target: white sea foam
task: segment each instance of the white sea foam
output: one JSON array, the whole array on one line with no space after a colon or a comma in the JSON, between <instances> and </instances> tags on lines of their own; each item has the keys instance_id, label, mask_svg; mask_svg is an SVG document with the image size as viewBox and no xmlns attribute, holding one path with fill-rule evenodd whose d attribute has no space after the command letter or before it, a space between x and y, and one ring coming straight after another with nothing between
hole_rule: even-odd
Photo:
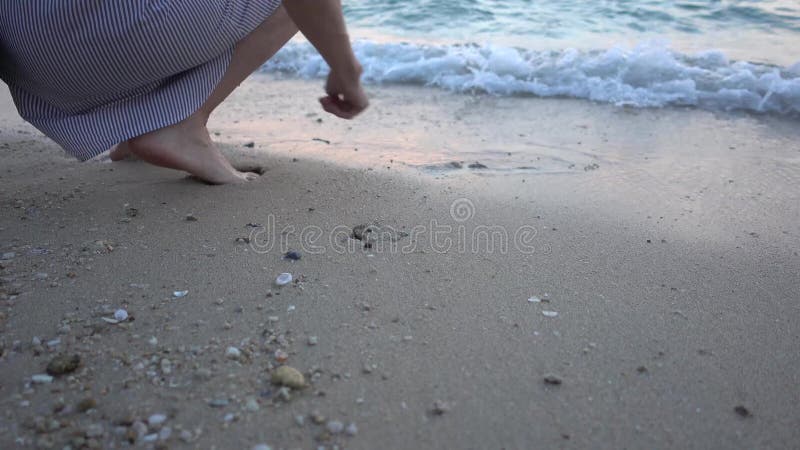
<instances>
[{"instance_id":1,"label":"white sea foam","mask_svg":"<svg viewBox=\"0 0 800 450\"><path fill-rule=\"evenodd\" d=\"M457 92L481 92L498 95L583 98L595 101L638 107L691 106L716 110L742 110L794 115L800 113L800 62L790 67L780 67L742 61L731 61L721 52L712 50L693 54L684 54L673 51L663 43L651 42L641 44L633 48L615 47L607 50L585 51L570 49L555 51L535 51L489 45L430 46L401 43L377 43L370 41L359 41L353 46L364 68L364 81L373 84L413 84L442 88ZM267 72L280 72L308 78L324 77L329 68L308 43L290 43L261 69Z\"/></svg>"}]
</instances>

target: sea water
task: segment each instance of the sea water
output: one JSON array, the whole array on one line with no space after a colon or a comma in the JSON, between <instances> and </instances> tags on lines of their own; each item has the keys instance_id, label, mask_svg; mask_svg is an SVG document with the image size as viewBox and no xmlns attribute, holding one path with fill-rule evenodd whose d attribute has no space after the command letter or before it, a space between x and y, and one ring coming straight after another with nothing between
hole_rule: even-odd
<instances>
[{"instance_id":1,"label":"sea water","mask_svg":"<svg viewBox=\"0 0 800 450\"><path fill-rule=\"evenodd\" d=\"M568 97L635 107L690 106L713 110L735 110L800 117L800 0L681 0L344 0L345 13L355 42L354 49L364 68L364 81L369 84L409 84L464 93L483 93L501 96ZM313 79L327 75L328 67L307 42L291 42L261 69L278 73Z\"/></svg>"}]
</instances>

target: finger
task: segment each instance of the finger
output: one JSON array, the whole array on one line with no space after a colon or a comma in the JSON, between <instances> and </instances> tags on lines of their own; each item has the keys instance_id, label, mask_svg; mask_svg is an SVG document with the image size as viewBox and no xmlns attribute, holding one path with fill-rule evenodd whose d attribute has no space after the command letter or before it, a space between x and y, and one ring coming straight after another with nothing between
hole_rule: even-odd
<instances>
[{"instance_id":1,"label":"finger","mask_svg":"<svg viewBox=\"0 0 800 450\"><path fill-rule=\"evenodd\" d=\"M343 119L351 119L353 116L353 114L343 108L337 101L330 97L325 97L320 99L320 103L325 111Z\"/></svg>"}]
</instances>

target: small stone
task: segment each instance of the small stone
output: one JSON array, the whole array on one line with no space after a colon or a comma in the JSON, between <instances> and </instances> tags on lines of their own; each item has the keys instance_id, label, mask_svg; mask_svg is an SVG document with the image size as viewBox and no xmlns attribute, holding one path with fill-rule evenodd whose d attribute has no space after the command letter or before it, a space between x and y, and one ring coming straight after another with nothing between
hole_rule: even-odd
<instances>
[{"instance_id":1,"label":"small stone","mask_svg":"<svg viewBox=\"0 0 800 450\"><path fill-rule=\"evenodd\" d=\"M475 162L470 164L467 166L471 169L487 169L487 166L479 162Z\"/></svg>"},{"instance_id":2,"label":"small stone","mask_svg":"<svg viewBox=\"0 0 800 450\"><path fill-rule=\"evenodd\" d=\"M162 441L166 441L167 440L171 437L172 433L172 431L171 427L164 427L159 431L158 435L158 439Z\"/></svg>"},{"instance_id":3,"label":"small stone","mask_svg":"<svg viewBox=\"0 0 800 450\"><path fill-rule=\"evenodd\" d=\"M346 434L350 436L354 436L358 433L358 429L355 423L350 423L346 428L345 430Z\"/></svg>"},{"instance_id":4,"label":"small stone","mask_svg":"<svg viewBox=\"0 0 800 450\"><path fill-rule=\"evenodd\" d=\"M291 396L290 391L288 387L282 387L278 390L277 395L278 399L284 402L288 402L291 400Z\"/></svg>"},{"instance_id":5,"label":"small stone","mask_svg":"<svg viewBox=\"0 0 800 450\"><path fill-rule=\"evenodd\" d=\"M148 344L152 346L157 346L158 344L158 339L154 336L152 336L152 337L148 339Z\"/></svg>"},{"instance_id":6,"label":"small stone","mask_svg":"<svg viewBox=\"0 0 800 450\"><path fill-rule=\"evenodd\" d=\"M436 400L433 405L433 407L431 411L434 415L442 415L450 411L450 405L446 402L440 400Z\"/></svg>"},{"instance_id":7,"label":"small stone","mask_svg":"<svg viewBox=\"0 0 800 450\"><path fill-rule=\"evenodd\" d=\"M309 346L314 346L318 344L318 337L316 336L309 336L307 342Z\"/></svg>"},{"instance_id":8,"label":"small stone","mask_svg":"<svg viewBox=\"0 0 800 450\"><path fill-rule=\"evenodd\" d=\"M128 318L128 312L124 309L119 309L115 311L114 316L115 319L120 322L126 321Z\"/></svg>"},{"instance_id":9,"label":"small stone","mask_svg":"<svg viewBox=\"0 0 800 450\"><path fill-rule=\"evenodd\" d=\"M305 423L305 417L302 415L295 415L294 418L295 424L300 427L303 427Z\"/></svg>"},{"instance_id":10,"label":"small stone","mask_svg":"<svg viewBox=\"0 0 800 450\"><path fill-rule=\"evenodd\" d=\"M178 291L174 291L173 293L173 297L176 298L182 298L188 295L189 291L187 290L180 290Z\"/></svg>"},{"instance_id":11,"label":"small stone","mask_svg":"<svg viewBox=\"0 0 800 450\"><path fill-rule=\"evenodd\" d=\"M89 438L93 438L100 437L104 434L104 430L102 424L93 424L88 426L85 432L85 436Z\"/></svg>"},{"instance_id":12,"label":"small stone","mask_svg":"<svg viewBox=\"0 0 800 450\"><path fill-rule=\"evenodd\" d=\"M48 384L53 382L53 377L49 375L45 374L36 374L31 377L31 382L34 384Z\"/></svg>"},{"instance_id":13,"label":"small stone","mask_svg":"<svg viewBox=\"0 0 800 450\"><path fill-rule=\"evenodd\" d=\"M191 442L193 436L191 432L187 430L182 430L179 434L179 438L182 442L187 443Z\"/></svg>"},{"instance_id":14,"label":"small stone","mask_svg":"<svg viewBox=\"0 0 800 450\"><path fill-rule=\"evenodd\" d=\"M92 409L96 408L97 404L95 398L88 397L81 400L76 406L76 410L81 413L84 413Z\"/></svg>"},{"instance_id":15,"label":"small stone","mask_svg":"<svg viewBox=\"0 0 800 450\"><path fill-rule=\"evenodd\" d=\"M238 348L230 346L232 347L228 347L225 354L226 358L234 360L239 360L242 355L241 351Z\"/></svg>"},{"instance_id":16,"label":"small stone","mask_svg":"<svg viewBox=\"0 0 800 450\"><path fill-rule=\"evenodd\" d=\"M283 259L289 260L296 261L301 259L301 255L299 252L295 251L289 251L283 255Z\"/></svg>"},{"instance_id":17,"label":"small stone","mask_svg":"<svg viewBox=\"0 0 800 450\"><path fill-rule=\"evenodd\" d=\"M562 384L562 380L561 378L557 376L552 374L549 374L544 376L543 380L545 384L552 385L560 385Z\"/></svg>"},{"instance_id":18,"label":"small stone","mask_svg":"<svg viewBox=\"0 0 800 450\"><path fill-rule=\"evenodd\" d=\"M245 409L248 411L252 412L256 412L260 410L260 406L257 401L256 398L252 397L248 397L246 400L245 405Z\"/></svg>"},{"instance_id":19,"label":"small stone","mask_svg":"<svg viewBox=\"0 0 800 450\"><path fill-rule=\"evenodd\" d=\"M142 438L147 434L148 430L147 426L144 422L140 421L136 421L131 425L131 429L136 433L136 439L140 439Z\"/></svg>"},{"instance_id":20,"label":"small stone","mask_svg":"<svg viewBox=\"0 0 800 450\"><path fill-rule=\"evenodd\" d=\"M63 354L59 354L52 358L48 364L46 370L49 375L57 376L73 372L79 367L81 360L80 356L76 354L69 355Z\"/></svg>"},{"instance_id":21,"label":"small stone","mask_svg":"<svg viewBox=\"0 0 800 450\"><path fill-rule=\"evenodd\" d=\"M326 428L331 434L338 434L342 432L344 428L344 426L341 421L332 420L327 423Z\"/></svg>"},{"instance_id":22,"label":"small stone","mask_svg":"<svg viewBox=\"0 0 800 450\"><path fill-rule=\"evenodd\" d=\"M8 260L12 259L17 255L13 252L4 252L0 257L0 259L4 260Z\"/></svg>"},{"instance_id":23,"label":"small stone","mask_svg":"<svg viewBox=\"0 0 800 450\"><path fill-rule=\"evenodd\" d=\"M734 412L738 415L743 418L751 417L753 415L752 414L749 409L742 405L738 405L734 408Z\"/></svg>"},{"instance_id":24,"label":"small stone","mask_svg":"<svg viewBox=\"0 0 800 450\"><path fill-rule=\"evenodd\" d=\"M157 429L167 421L167 415L158 413L149 416L147 421L148 425L151 429Z\"/></svg>"},{"instance_id":25,"label":"small stone","mask_svg":"<svg viewBox=\"0 0 800 450\"><path fill-rule=\"evenodd\" d=\"M235 414L228 412L230 413L226 413L223 417L223 421L227 423L229 423L235 421L237 418Z\"/></svg>"},{"instance_id":26,"label":"small stone","mask_svg":"<svg viewBox=\"0 0 800 450\"><path fill-rule=\"evenodd\" d=\"M251 449L254 450L271 450L271 448L269 445L265 444L257 444Z\"/></svg>"},{"instance_id":27,"label":"small stone","mask_svg":"<svg viewBox=\"0 0 800 450\"><path fill-rule=\"evenodd\" d=\"M545 310L541 313L546 317L550 317L551 318L556 317L558 316L558 312L554 311Z\"/></svg>"},{"instance_id":28,"label":"small stone","mask_svg":"<svg viewBox=\"0 0 800 450\"><path fill-rule=\"evenodd\" d=\"M275 360L279 363L283 363L285 362L289 359L289 355L284 351L279 349L275 351L274 356Z\"/></svg>"},{"instance_id":29,"label":"small stone","mask_svg":"<svg viewBox=\"0 0 800 450\"><path fill-rule=\"evenodd\" d=\"M541 303L542 299L536 296L532 296L528 298L528 302L533 303Z\"/></svg>"},{"instance_id":30,"label":"small stone","mask_svg":"<svg viewBox=\"0 0 800 450\"><path fill-rule=\"evenodd\" d=\"M229 402L230 401L226 398L216 398L212 399L208 402L209 406L217 408L220 408L228 406Z\"/></svg>"},{"instance_id":31,"label":"small stone","mask_svg":"<svg viewBox=\"0 0 800 450\"><path fill-rule=\"evenodd\" d=\"M302 373L293 367L283 365L277 368L272 374L271 380L273 384L280 385L296 389L302 389L307 386L305 379Z\"/></svg>"},{"instance_id":32,"label":"small stone","mask_svg":"<svg viewBox=\"0 0 800 450\"><path fill-rule=\"evenodd\" d=\"M640 366L636 368L637 372L643 374L648 372L648 369L644 366Z\"/></svg>"},{"instance_id":33,"label":"small stone","mask_svg":"<svg viewBox=\"0 0 800 450\"><path fill-rule=\"evenodd\" d=\"M166 358L163 358L160 362L160 368L162 373L166 375L168 375L172 373L172 364L170 360Z\"/></svg>"},{"instance_id":34,"label":"small stone","mask_svg":"<svg viewBox=\"0 0 800 450\"><path fill-rule=\"evenodd\" d=\"M192 214L190 213L185 216L185 220L189 222L194 222L198 221L198 218Z\"/></svg>"},{"instance_id":35,"label":"small stone","mask_svg":"<svg viewBox=\"0 0 800 450\"><path fill-rule=\"evenodd\" d=\"M245 143L243 146L247 148L254 148L255 144L253 141L252 141Z\"/></svg>"},{"instance_id":36,"label":"small stone","mask_svg":"<svg viewBox=\"0 0 800 450\"><path fill-rule=\"evenodd\" d=\"M323 415L317 410L313 410L310 414L310 417L313 423L317 425L320 425L326 422L326 417Z\"/></svg>"}]
</instances>

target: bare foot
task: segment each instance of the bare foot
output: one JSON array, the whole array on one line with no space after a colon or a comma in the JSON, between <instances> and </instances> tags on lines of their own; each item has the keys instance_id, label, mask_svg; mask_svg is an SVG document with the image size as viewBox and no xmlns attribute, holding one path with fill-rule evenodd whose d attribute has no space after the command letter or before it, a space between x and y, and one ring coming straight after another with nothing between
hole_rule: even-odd
<instances>
[{"instance_id":1,"label":"bare foot","mask_svg":"<svg viewBox=\"0 0 800 450\"><path fill-rule=\"evenodd\" d=\"M241 183L258 177L258 174L236 170L213 143L203 123L191 117L186 120L177 124L137 137L127 142L130 153L151 164L164 167L185 171L206 182L213 184Z\"/></svg>"}]
</instances>

